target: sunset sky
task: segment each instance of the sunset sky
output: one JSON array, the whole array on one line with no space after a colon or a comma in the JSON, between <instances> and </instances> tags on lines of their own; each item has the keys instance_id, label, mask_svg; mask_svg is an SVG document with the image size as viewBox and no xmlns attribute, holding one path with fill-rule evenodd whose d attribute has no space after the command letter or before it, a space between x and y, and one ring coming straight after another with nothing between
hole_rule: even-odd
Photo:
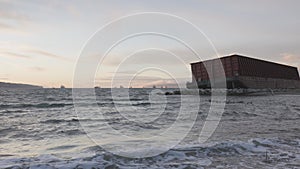
<instances>
[{"instance_id":1,"label":"sunset sky","mask_svg":"<svg viewBox=\"0 0 300 169\"><path fill-rule=\"evenodd\" d=\"M215 0L200 1L196 0L182 1L148 1L144 0L128 1L79 1L53 0L49 1L35 0L24 1L20 0L0 0L0 81L26 83L41 85L45 87L58 87L63 84L68 87L72 87L73 75L77 59L82 49L90 37L100 28L111 21L126 15L142 12L160 12L172 14L186 19L201 29L214 45L219 55L225 55L237 53L290 65L300 67L300 9L299 11L300 1L296 0L254 0L250 1L230 0L219 1ZM179 69L197 60L186 60L184 64L174 60L170 54L164 50L142 50L121 69L123 79L140 70L140 75L132 85L138 87L153 85L171 85L174 81L162 72L156 72L152 70L142 72L142 68L147 67L149 63L164 65L166 69L173 71L173 76L183 84L190 79L190 72ZM138 38L123 44L117 49L111 52L103 66L103 71L96 76L96 82L101 86L108 86L109 82L115 71L111 68L119 65L123 58L134 51L128 49L147 49L159 46L164 49L180 50L177 44L155 37L150 37L146 39ZM208 57L217 57L203 51L202 55ZM123 31L127 26L117 28L113 31ZM119 80L116 85L128 85ZM188 54L182 51L182 55Z\"/></svg>"}]
</instances>

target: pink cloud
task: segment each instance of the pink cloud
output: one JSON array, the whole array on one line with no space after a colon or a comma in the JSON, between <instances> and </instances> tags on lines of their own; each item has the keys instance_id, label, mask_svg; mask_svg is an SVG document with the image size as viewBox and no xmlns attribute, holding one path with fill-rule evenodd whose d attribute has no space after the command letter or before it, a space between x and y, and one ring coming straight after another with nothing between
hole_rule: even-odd
<instances>
[{"instance_id":1,"label":"pink cloud","mask_svg":"<svg viewBox=\"0 0 300 169\"><path fill-rule=\"evenodd\" d=\"M300 55L298 55L287 53L282 53L281 55L280 53L281 59L281 61L286 64L298 67L299 71L300 69Z\"/></svg>"},{"instance_id":2,"label":"pink cloud","mask_svg":"<svg viewBox=\"0 0 300 169\"><path fill-rule=\"evenodd\" d=\"M283 53L282 55L281 53L282 59L283 61L290 62L299 61L300 57L296 55L287 53Z\"/></svg>"}]
</instances>

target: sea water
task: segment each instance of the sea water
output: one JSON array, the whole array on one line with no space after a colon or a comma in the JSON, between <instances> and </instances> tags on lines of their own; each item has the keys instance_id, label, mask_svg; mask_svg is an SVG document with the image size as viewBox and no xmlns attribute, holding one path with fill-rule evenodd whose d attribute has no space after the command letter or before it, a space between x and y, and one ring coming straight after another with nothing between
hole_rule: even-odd
<instances>
[{"instance_id":1,"label":"sea water","mask_svg":"<svg viewBox=\"0 0 300 169\"><path fill-rule=\"evenodd\" d=\"M179 136L187 134L181 142L167 151L154 156L142 158L132 158L117 155L104 148L106 144L110 144L116 141L106 137L99 145L92 139L83 124L90 124L94 131L101 133L103 137L111 131L98 125L100 121L112 125L114 130L118 130L126 134L133 134L137 131L141 133L153 133L169 127L175 122L182 103L180 95L174 95L164 96L166 100L153 103L149 102L150 94L155 89L130 89L130 100L119 98L115 99L111 98L111 89L96 89L96 101L103 119L96 119L93 112L87 95L82 96L82 106L86 108L83 112L75 112L71 89L16 89L12 90L6 89L0 89L0 168L255 168L300 168L300 95L233 96L227 96L226 105L221 120L212 136L205 143L199 143L199 135L212 101L210 96L201 96L200 105L195 122L189 133L174 133ZM136 119L130 122L125 118L120 118L120 111L127 112L126 117ZM172 89L156 89L158 96ZM136 144L144 144L144 139L134 140ZM116 104L121 105L119 110L114 109ZM130 111L129 107L134 108L141 111ZM190 111L196 110L194 106L190 106ZM187 96L192 102L194 96Z\"/></svg>"}]
</instances>

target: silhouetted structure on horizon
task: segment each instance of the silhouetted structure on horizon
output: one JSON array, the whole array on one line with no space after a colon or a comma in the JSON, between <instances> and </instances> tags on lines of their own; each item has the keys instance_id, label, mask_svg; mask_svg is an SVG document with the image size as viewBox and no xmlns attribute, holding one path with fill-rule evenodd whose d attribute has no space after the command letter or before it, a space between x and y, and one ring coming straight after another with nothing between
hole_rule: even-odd
<instances>
[{"instance_id":1,"label":"silhouetted structure on horizon","mask_svg":"<svg viewBox=\"0 0 300 169\"><path fill-rule=\"evenodd\" d=\"M295 88L300 88L300 83L299 74L297 68L291 66L285 65L263 60L248 57L239 55L231 55L220 58L199 62L191 63L192 74L193 76L192 83L187 83L187 88L210 88L216 84L220 83L224 74L225 74L227 88L231 89L236 88L248 88L259 89L266 88L277 89L284 88L288 89ZM222 70L222 65L224 69Z\"/></svg>"}]
</instances>

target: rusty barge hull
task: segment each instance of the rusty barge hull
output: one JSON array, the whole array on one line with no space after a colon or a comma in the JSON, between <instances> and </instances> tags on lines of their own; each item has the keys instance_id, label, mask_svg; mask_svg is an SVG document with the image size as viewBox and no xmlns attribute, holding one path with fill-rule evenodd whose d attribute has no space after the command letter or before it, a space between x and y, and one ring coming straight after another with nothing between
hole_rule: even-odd
<instances>
[{"instance_id":1,"label":"rusty barge hull","mask_svg":"<svg viewBox=\"0 0 300 169\"><path fill-rule=\"evenodd\" d=\"M263 60L248 57L239 55L229 55L221 58L199 62L191 63L192 74L193 76L192 83L188 83L187 86L189 88L211 88L211 82L216 83L224 74L226 81L226 85L228 89L242 88L259 89L263 89L267 88L274 89L300 89L300 80L298 70L296 67L285 65ZM207 68L212 72L208 73ZM222 66L219 64L222 63Z\"/></svg>"}]
</instances>

